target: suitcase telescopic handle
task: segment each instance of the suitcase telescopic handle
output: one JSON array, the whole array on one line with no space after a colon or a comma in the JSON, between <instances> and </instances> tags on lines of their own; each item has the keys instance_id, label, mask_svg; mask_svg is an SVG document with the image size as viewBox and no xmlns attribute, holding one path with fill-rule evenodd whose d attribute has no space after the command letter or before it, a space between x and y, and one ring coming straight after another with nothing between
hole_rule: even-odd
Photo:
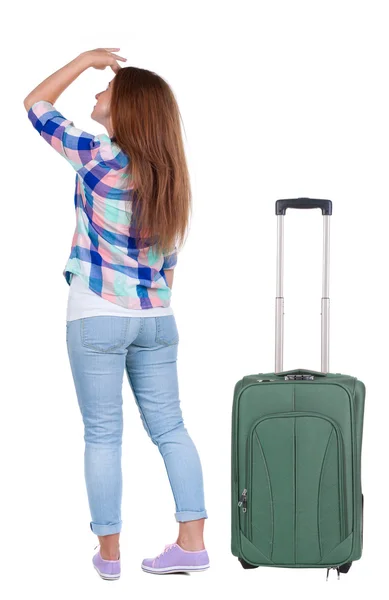
<instances>
[{"instance_id":1,"label":"suitcase telescopic handle","mask_svg":"<svg viewBox=\"0 0 389 600\"><path fill-rule=\"evenodd\" d=\"M305 209L320 208L323 215L332 215L332 200L322 199L298 198L296 199L292 199L276 200L276 215L285 215L287 208L301 209Z\"/></svg>"},{"instance_id":2,"label":"suitcase telescopic handle","mask_svg":"<svg viewBox=\"0 0 389 600\"><path fill-rule=\"evenodd\" d=\"M277 230L277 251L276 306L275 339L275 373L282 373L283 369L284 325L284 308L283 285L284 255L284 217L287 208L297 208L302 209L321 208L323 217L323 266L321 312L321 373L329 373L329 311L330 307L329 288L329 263L330 231L330 217L332 214L332 202L329 200L324 200L305 198L296 198L298 199L280 200L276 200Z\"/></svg>"}]
</instances>

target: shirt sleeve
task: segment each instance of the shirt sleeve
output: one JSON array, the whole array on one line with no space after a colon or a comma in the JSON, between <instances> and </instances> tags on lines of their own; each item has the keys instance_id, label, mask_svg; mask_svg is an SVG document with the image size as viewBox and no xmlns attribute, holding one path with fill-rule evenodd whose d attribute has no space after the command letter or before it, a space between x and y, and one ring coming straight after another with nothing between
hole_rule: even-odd
<instances>
[{"instance_id":1,"label":"shirt sleeve","mask_svg":"<svg viewBox=\"0 0 389 600\"><path fill-rule=\"evenodd\" d=\"M177 247L175 246L173 251L171 253L165 254L164 255L163 269L165 270L172 269L176 266L177 262L178 255L177 254Z\"/></svg>"},{"instance_id":2,"label":"shirt sleeve","mask_svg":"<svg viewBox=\"0 0 389 600\"><path fill-rule=\"evenodd\" d=\"M73 122L62 115L51 102L41 100L34 103L28 111L28 117L34 127L44 139L78 171L92 160L96 159L100 146L102 134L98 135L93 135L75 127Z\"/></svg>"}]
</instances>

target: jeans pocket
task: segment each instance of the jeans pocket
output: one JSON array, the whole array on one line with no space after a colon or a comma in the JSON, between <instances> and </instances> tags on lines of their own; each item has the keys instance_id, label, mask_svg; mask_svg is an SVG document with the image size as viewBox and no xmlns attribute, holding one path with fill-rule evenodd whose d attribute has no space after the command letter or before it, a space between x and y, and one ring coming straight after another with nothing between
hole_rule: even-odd
<instances>
[{"instance_id":1,"label":"jeans pocket","mask_svg":"<svg viewBox=\"0 0 389 600\"><path fill-rule=\"evenodd\" d=\"M129 318L125 317L110 315L102 315L93 317L86 317L81 319L81 342L82 346L101 352L108 352L124 346L126 339Z\"/></svg>"},{"instance_id":2,"label":"jeans pocket","mask_svg":"<svg viewBox=\"0 0 389 600\"><path fill-rule=\"evenodd\" d=\"M167 315L169 316L155 317L156 321L156 335L155 339L156 343L166 345L173 345L179 343L179 335L175 317L174 315Z\"/></svg>"}]
</instances>

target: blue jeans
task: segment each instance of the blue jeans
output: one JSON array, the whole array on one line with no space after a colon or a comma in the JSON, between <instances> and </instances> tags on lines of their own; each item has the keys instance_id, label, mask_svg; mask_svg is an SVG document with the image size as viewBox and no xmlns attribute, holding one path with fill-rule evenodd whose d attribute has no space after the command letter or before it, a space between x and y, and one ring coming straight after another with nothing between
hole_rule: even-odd
<instances>
[{"instance_id":1,"label":"blue jeans","mask_svg":"<svg viewBox=\"0 0 389 600\"><path fill-rule=\"evenodd\" d=\"M123 420L122 409L122 392L123 372L126 371L145 430L162 455L175 501L175 520L179 522L208 518L204 505L203 475L199 456L195 446L184 425L180 405L177 371L177 356L179 337L174 315L155 317L133 317L102 315L66 321L66 339L68 354L78 402L84 425L85 450L84 455L84 471L91 517L90 528L97 536L121 532L122 471L121 467Z\"/></svg>"}]
</instances>

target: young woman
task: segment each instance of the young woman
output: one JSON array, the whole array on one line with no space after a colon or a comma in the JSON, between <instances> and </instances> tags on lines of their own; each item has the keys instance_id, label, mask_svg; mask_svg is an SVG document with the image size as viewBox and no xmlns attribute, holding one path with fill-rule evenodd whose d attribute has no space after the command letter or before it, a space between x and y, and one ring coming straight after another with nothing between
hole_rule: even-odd
<instances>
[{"instance_id":1,"label":"young woman","mask_svg":"<svg viewBox=\"0 0 389 600\"><path fill-rule=\"evenodd\" d=\"M179 111L172 90L162 78L150 71L133 67L121 67L118 62L127 60L113 52L120 48L102 48L83 53L39 84L23 101L32 125L48 143L72 165L76 172L75 195L76 226L69 256L63 274L69 286L66 326L66 340L71 369L85 432L84 472L91 517L90 528L98 536L100 548L91 561L101 577L111 579L120 578L120 548L122 480L121 465L122 435L122 378L125 370L136 401L144 428L162 455L175 501L175 518L179 525L178 537L156 557L142 560L142 569L152 573L204 570L210 566L203 539L204 520L208 517L204 504L203 476L198 452L184 425L180 405L176 363L179 335L171 304L171 290L178 249L184 239L191 207L191 192L180 127ZM109 66L116 73L105 90L97 94L92 118L105 127L108 133L93 135L77 128L57 110L54 104L64 89L89 67L103 69Z\"/></svg>"}]
</instances>

